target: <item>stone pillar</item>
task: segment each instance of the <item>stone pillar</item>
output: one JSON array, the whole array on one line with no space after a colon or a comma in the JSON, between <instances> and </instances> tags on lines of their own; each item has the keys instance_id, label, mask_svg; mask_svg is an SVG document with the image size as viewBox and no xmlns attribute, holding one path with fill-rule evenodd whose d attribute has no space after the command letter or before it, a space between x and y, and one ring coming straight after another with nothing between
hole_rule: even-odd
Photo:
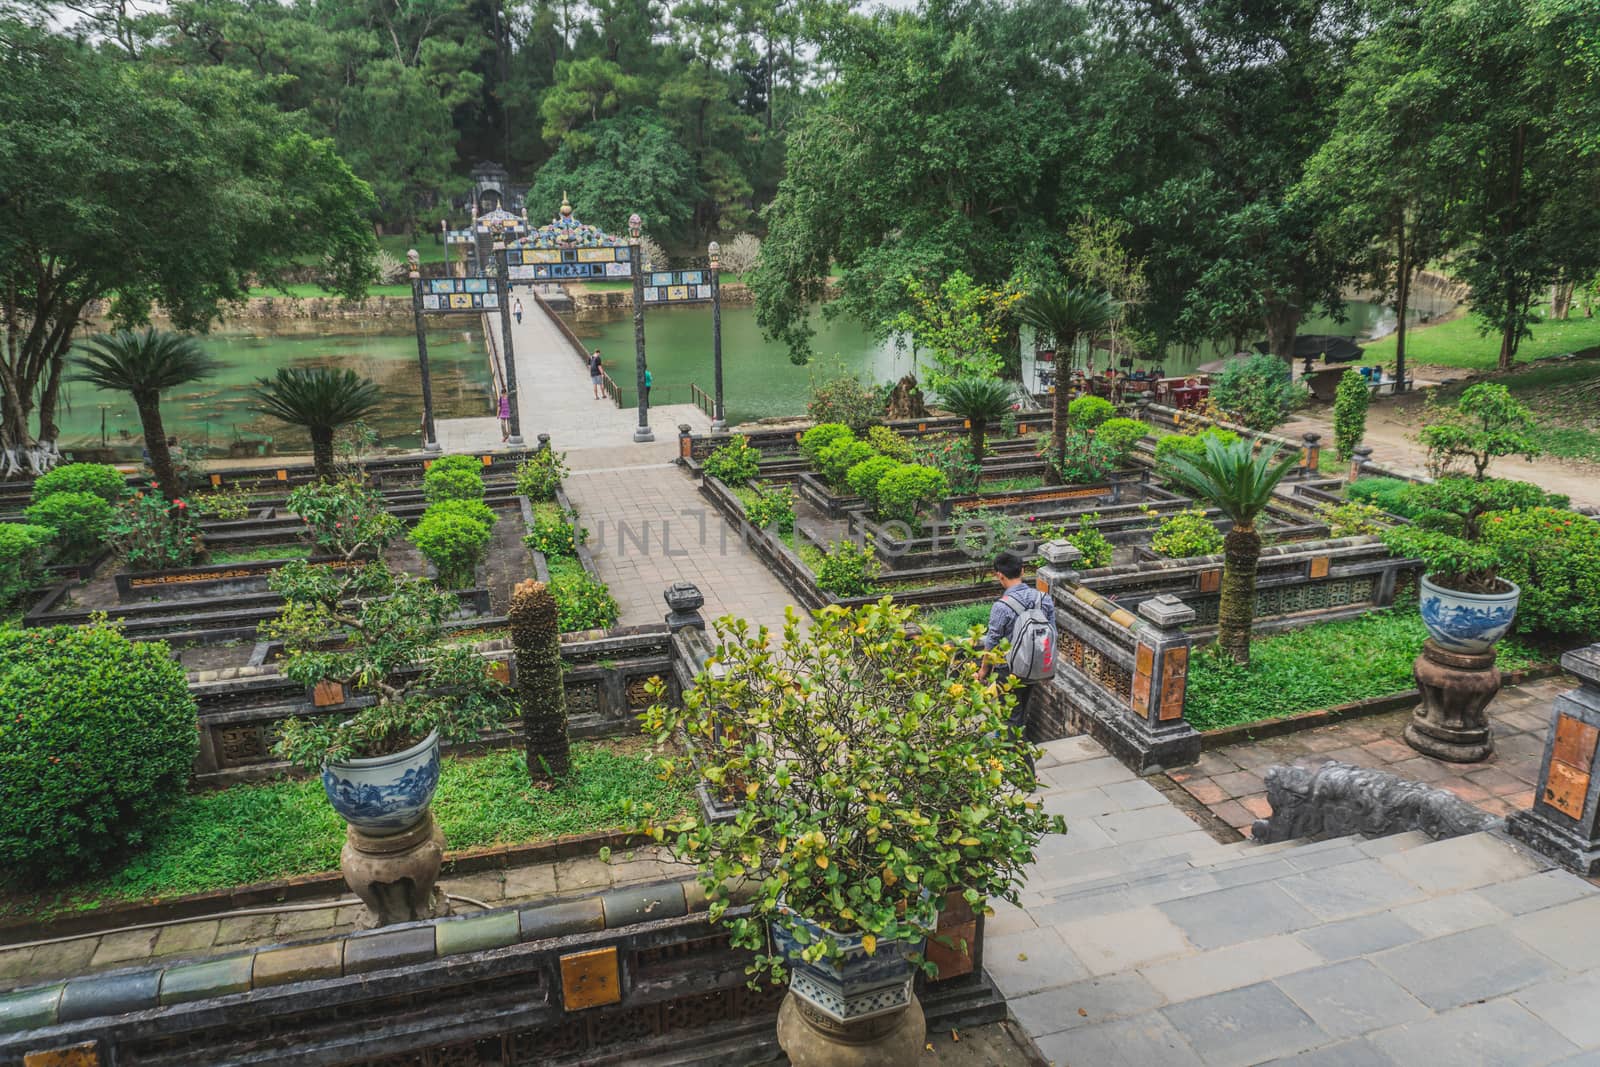
<instances>
[{"instance_id":1,"label":"stone pillar","mask_svg":"<svg viewBox=\"0 0 1600 1067\"><path fill-rule=\"evenodd\" d=\"M714 408L712 427L713 432L727 431L724 403L724 384L721 337L720 300L720 247L717 241L710 241L708 248L708 254L711 283L713 320Z\"/></svg>"},{"instance_id":2,"label":"stone pillar","mask_svg":"<svg viewBox=\"0 0 1600 1067\"><path fill-rule=\"evenodd\" d=\"M1368 445L1362 444L1356 446L1353 450L1352 460L1348 476L1348 481L1352 482L1361 477L1364 467L1371 461L1372 447Z\"/></svg>"},{"instance_id":3,"label":"stone pillar","mask_svg":"<svg viewBox=\"0 0 1600 1067\"><path fill-rule=\"evenodd\" d=\"M502 347L501 355L505 389L508 395L510 416L509 423L509 436L505 444L511 448L523 448L524 442L521 430L520 403L513 336L513 324L511 307L512 291L510 282L507 245L497 240L494 245L496 270L496 282L500 311Z\"/></svg>"},{"instance_id":4,"label":"stone pillar","mask_svg":"<svg viewBox=\"0 0 1600 1067\"><path fill-rule=\"evenodd\" d=\"M1312 479L1317 477L1319 473L1320 457L1320 442L1321 434L1317 432L1307 432L1302 435L1304 454L1303 476L1307 479Z\"/></svg>"},{"instance_id":5,"label":"stone pillar","mask_svg":"<svg viewBox=\"0 0 1600 1067\"><path fill-rule=\"evenodd\" d=\"M1198 742L1198 735L1184 718L1187 670L1192 639L1181 627L1197 618L1195 611L1174 595L1162 594L1145 599L1136 610L1142 620L1136 629L1135 669L1129 701L1131 713L1153 740L1166 744L1187 744L1191 738Z\"/></svg>"},{"instance_id":6,"label":"stone pillar","mask_svg":"<svg viewBox=\"0 0 1600 1067\"><path fill-rule=\"evenodd\" d=\"M1506 822L1508 834L1586 878L1600 874L1600 642L1565 654L1560 664L1580 680L1579 688L1563 693L1554 701L1539 783L1532 809L1513 813Z\"/></svg>"},{"instance_id":7,"label":"stone pillar","mask_svg":"<svg viewBox=\"0 0 1600 1067\"><path fill-rule=\"evenodd\" d=\"M412 303L419 358L420 383L423 412L421 423L422 449L427 452L440 452L441 448L436 437L432 401L431 380L423 305L423 288L418 253L413 249L407 252L408 274L412 289Z\"/></svg>"},{"instance_id":8,"label":"stone pillar","mask_svg":"<svg viewBox=\"0 0 1600 1067\"><path fill-rule=\"evenodd\" d=\"M357 925L365 929L450 915L450 908L442 890L435 884L441 868L444 851L444 838L430 810L416 826L393 836L373 837L347 826L347 840L341 854L340 869L349 888L365 903L367 911Z\"/></svg>"},{"instance_id":9,"label":"stone pillar","mask_svg":"<svg viewBox=\"0 0 1600 1067\"><path fill-rule=\"evenodd\" d=\"M705 630L705 620L698 610L704 605L704 596L695 584L685 581L678 581L668 587L663 596L670 610L664 619L673 634L687 626Z\"/></svg>"},{"instance_id":10,"label":"stone pillar","mask_svg":"<svg viewBox=\"0 0 1600 1067\"><path fill-rule=\"evenodd\" d=\"M631 252L633 284L633 318L636 354L636 387L638 402L638 424L633 435L633 440L638 443L652 442L654 438L648 419L649 404L645 379L647 369L645 334L643 265L641 261L641 218L636 212L628 219Z\"/></svg>"},{"instance_id":11,"label":"stone pillar","mask_svg":"<svg viewBox=\"0 0 1600 1067\"><path fill-rule=\"evenodd\" d=\"M1061 589L1072 583L1076 573L1072 565L1083 557L1081 550L1064 540L1054 540L1041 544L1040 551L1045 563L1036 573L1036 587L1039 591L1048 593Z\"/></svg>"},{"instance_id":12,"label":"stone pillar","mask_svg":"<svg viewBox=\"0 0 1600 1067\"><path fill-rule=\"evenodd\" d=\"M1495 650L1474 654L1446 651L1429 638L1414 663L1414 676L1422 698L1403 734L1406 743L1419 752L1449 762L1476 762L1487 758L1494 750L1486 709L1501 685L1501 674L1495 666Z\"/></svg>"}]
</instances>

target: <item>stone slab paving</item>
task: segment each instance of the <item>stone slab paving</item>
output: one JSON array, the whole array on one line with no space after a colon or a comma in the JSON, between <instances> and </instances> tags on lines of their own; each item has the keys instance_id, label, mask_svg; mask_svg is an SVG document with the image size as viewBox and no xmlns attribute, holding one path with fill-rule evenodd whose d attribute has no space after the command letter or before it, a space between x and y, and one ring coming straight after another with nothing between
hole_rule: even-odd
<instances>
[{"instance_id":1,"label":"stone slab paving","mask_svg":"<svg viewBox=\"0 0 1600 1067\"><path fill-rule=\"evenodd\" d=\"M91 934L30 948L0 948L0 991L67 976L132 966L145 961L207 955L216 950L266 946L293 940L351 932L362 911L359 903L313 911L292 911L275 914L239 915L182 922L157 929ZM663 851L653 848L614 852L609 862L590 856L441 879L440 883L448 894L472 898L491 907L593 895L612 888L670 879L685 880L693 875L693 868L671 862ZM458 913L472 913L472 904L453 904ZM351 895L343 892L323 898L330 901Z\"/></svg>"},{"instance_id":2,"label":"stone slab paving","mask_svg":"<svg viewBox=\"0 0 1600 1067\"><path fill-rule=\"evenodd\" d=\"M1271 813L1261 776L1268 766L1301 762L1312 764L1330 759L1386 771L1446 789L1490 814L1502 816L1532 806L1549 725L1549 709L1554 698L1577 684L1571 677L1560 676L1502 689L1488 709L1494 732L1495 752L1485 761L1455 765L1417 752L1404 743L1403 732L1411 717L1410 710L1348 720L1279 737L1223 746L1206 751L1195 765L1171 772L1169 777L1222 821L1248 837L1252 822Z\"/></svg>"},{"instance_id":3,"label":"stone slab paving","mask_svg":"<svg viewBox=\"0 0 1600 1067\"><path fill-rule=\"evenodd\" d=\"M1001 906L988 926L985 967L1007 996L1012 1017L1057 1067L1292 1063L1302 1066L1600 1063L1600 889L1491 834L1434 842L1419 833L1279 844L1219 843L1113 760L1093 741L1079 737L1049 743L1042 763L1042 800L1068 817L1069 834L1043 841L1017 907Z\"/></svg>"}]
</instances>

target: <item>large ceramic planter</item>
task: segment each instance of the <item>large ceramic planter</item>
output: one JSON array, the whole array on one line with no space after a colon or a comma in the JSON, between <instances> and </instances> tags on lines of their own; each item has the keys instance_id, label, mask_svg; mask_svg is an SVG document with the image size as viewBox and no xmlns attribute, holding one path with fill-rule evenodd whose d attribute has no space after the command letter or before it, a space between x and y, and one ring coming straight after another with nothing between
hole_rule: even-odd
<instances>
[{"instance_id":1,"label":"large ceramic planter","mask_svg":"<svg viewBox=\"0 0 1600 1067\"><path fill-rule=\"evenodd\" d=\"M439 780L440 760L438 733L434 732L415 746L390 755L324 764L322 780L328 798L335 811L354 829L370 837L382 837L401 833L416 826L426 815Z\"/></svg>"},{"instance_id":2,"label":"large ceramic planter","mask_svg":"<svg viewBox=\"0 0 1600 1067\"><path fill-rule=\"evenodd\" d=\"M791 921L806 928L814 940L832 939L840 948L843 956L811 963L799 958L803 948L788 930L776 922L771 926L775 950L787 958L791 972L790 992L837 1024L848 1024L905 1010L911 1004L913 971L907 956L921 949L922 942L878 942L872 955L867 954L860 935L839 935L780 905L780 910Z\"/></svg>"},{"instance_id":3,"label":"large ceramic planter","mask_svg":"<svg viewBox=\"0 0 1600 1067\"><path fill-rule=\"evenodd\" d=\"M1420 582L1419 610L1425 626L1434 642L1446 651L1465 654L1479 654L1489 651L1509 630L1514 620L1521 589L1514 583L1501 579L1510 591L1490 594L1467 593L1438 586L1425 575Z\"/></svg>"}]
</instances>

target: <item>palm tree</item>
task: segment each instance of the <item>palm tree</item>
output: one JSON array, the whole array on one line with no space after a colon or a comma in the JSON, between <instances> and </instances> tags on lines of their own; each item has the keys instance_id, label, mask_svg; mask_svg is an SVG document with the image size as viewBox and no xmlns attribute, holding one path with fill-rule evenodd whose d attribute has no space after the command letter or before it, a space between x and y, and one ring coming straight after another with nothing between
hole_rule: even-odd
<instances>
[{"instance_id":1,"label":"palm tree","mask_svg":"<svg viewBox=\"0 0 1600 1067\"><path fill-rule=\"evenodd\" d=\"M985 449L985 438L987 423L1001 418L1011 409L1013 390L1010 385L997 379L973 376L952 380L942 391L942 406L969 421L970 444L973 462L981 464Z\"/></svg>"},{"instance_id":2,"label":"palm tree","mask_svg":"<svg viewBox=\"0 0 1600 1067\"><path fill-rule=\"evenodd\" d=\"M1064 455L1069 392L1066 374L1070 369L1070 360L1079 337L1086 335L1092 338L1114 321L1118 312L1115 302L1106 293L1073 287L1053 286L1028 295L1020 305L1019 314L1022 321L1054 338L1056 345L1056 381L1053 404L1052 448L1058 463Z\"/></svg>"},{"instance_id":3,"label":"palm tree","mask_svg":"<svg viewBox=\"0 0 1600 1067\"><path fill-rule=\"evenodd\" d=\"M220 367L193 337L152 328L141 331L123 331L98 335L82 344L83 351L76 359L76 378L106 390L126 392L132 395L140 418L149 461L159 487L169 501L178 498L182 489L174 467L160 411L160 393L209 376Z\"/></svg>"},{"instance_id":4,"label":"palm tree","mask_svg":"<svg viewBox=\"0 0 1600 1067\"><path fill-rule=\"evenodd\" d=\"M253 410L307 429L311 438L315 473L324 481L333 479L333 438L336 430L360 419L375 408L381 399L377 383L358 375L353 371L318 368L279 368L274 379L259 378L253 394L257 402Z\"/></svg>"},{"instance_id":5,"label":"palm tree","mask_svg":"<svg viewBox=\"0 0 1600 1067\"><path fill-rule=\"evenodd\" d=\"M1277 484L1299 462L1299 456L1292 452L1280 459L1277 448L1257 454L1248 438L1225 443L1211 435L1205 436L1206 451L1201 455L1177 454L1168 463L1172 477L1219 510L1233 523L1224 540L1225 560L1220 592L1218 644L1241 665L1249 662L1255 588L1261 540L1254 523L1268 505Z\"/></svg>"}]
</instances>

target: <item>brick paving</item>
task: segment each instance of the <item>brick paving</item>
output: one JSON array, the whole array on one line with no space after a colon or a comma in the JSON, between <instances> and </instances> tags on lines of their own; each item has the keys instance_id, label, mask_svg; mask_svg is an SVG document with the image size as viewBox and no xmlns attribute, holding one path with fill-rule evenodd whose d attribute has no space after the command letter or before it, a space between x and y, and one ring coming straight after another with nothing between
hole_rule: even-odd
<instances>
[{"instance_id":1,"label":"brick paving","mask_svg":"<svg viewBox=\"0 0 1600 1067\"><path fill-rule=\"evenodd\" d=\"M1401 737L1412 715L1409 710L1349 720L1274 738L1229 745L1206 751L1194 766L1171 772L1169 777L1226 824L1248 837L1252 822L1271 813L1260 774L1269 766L1303 761L1312 764L1331 759L1392 773L1448 790L1490 814L1502 816L1532 806L1549 724L1549 710L1554 697L1577 684L1571 678L1557 677L1503 689L1488 709L1494 729L1495 752L1485 761L1457 765L1415 752Z\"/></svg>"}]
</instances>

